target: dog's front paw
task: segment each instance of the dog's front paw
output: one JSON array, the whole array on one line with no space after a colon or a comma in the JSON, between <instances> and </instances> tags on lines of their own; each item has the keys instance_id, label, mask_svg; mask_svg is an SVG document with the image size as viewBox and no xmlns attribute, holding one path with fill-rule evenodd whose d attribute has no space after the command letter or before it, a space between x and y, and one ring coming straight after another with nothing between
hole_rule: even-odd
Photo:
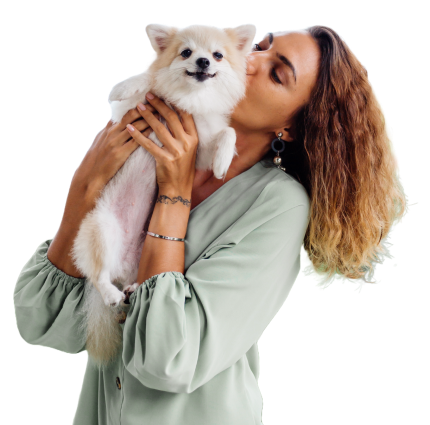
<instances>
[{"instance_id":1,"label":"dog's front paw","mask_svg":"<svg viewBox=\"0 0 430 425\"><path fill-rule=\"evenodd\" d=\"M120 83L115 86L114 87L110 93L108 98L109 102L118 101L122 101L131 97L134 95L139 93L139 89L134 88L136 87L131 87L125 84L121 83Z\"/></svg>"},{"instance_id":2,"label":"dog's front paw","mask_svg":"<svg viewBox=\"0 0 430 425\"><path fill-rule=\"evenodd\" d=\"M222 162L219 162L215 161L213 165L213 170L214 176L218 179L223 179L225 176L228 170L229 166L226 167Z\"/></svg>"},{"instance_id":3,"label":"dog's front paw","mask_svg":"<svg viewBox=\"0 0 430 425\"><path fill-rule=\"evenodd\" d=\"M218 153L215 157L213 161L212 167L214 175L217 179L223 179L227 173L228 170L232 161L232 155L227 151L229 150L224 148L224 152L220 152L219 148Z\"/></svg>"},{"instance_id":4,"label":"dog's front paw","mask_svg":"<svg viewBox=\"0 0 430 425\"><path fill-rule=\"evenodd\" d=\"M236 140L236 134L233 128L227 127L219 132L216 137L215 141L217 145L216 153L213 159L212 169L214 173L214 176L218 179L223 179L227 173L230 166L233 158L237 153L235 146Z\"/></svg>"},{"instance_id":5,"label":"dog's front paw","mask_svg":"<svg viewBox=\"0 0 430 425\"><path fill-rule=\"evenodd\" d=\"M110 93L108 98L109 102L118 101L122 101L130 98L136 95L141 94L145 94L149 89L148 85L151 78L145 73L144 73L129 78L115 85L112 89Z\"/></svg>"}]
</instances>

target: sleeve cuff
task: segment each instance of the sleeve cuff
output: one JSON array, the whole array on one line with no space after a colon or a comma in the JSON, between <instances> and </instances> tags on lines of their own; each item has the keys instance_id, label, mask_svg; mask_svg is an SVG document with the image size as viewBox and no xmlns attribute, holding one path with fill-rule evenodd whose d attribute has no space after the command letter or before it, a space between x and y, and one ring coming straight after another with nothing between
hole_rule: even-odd
<instances>
[{"instance_id":1,"label":"sleeve cuff","mask_svg":"<svg viewBox=\"0 0 430 425\"><path fill-rule=\"evenodd\" d=\"M41 257L41 261L49 272L53 271L54 272L52 277L59 277L61 281L65 283L74 285L85 282L86 278L80 278L69 275L55 266L49 259L47 256L48 249L52 241L52 239L45 241L46 246L45 244L40 252Z\"/></svg>"},{"instance_id":2,"label":"sleeve cuff","mask_svg":"<svg viewBox=\"0 0 430 425\"><path fill-rule=\"evenodd\" d=\"M174 278L178 278L185 282L186 282L186 279L183 273L175 271L170 271L168 272L163 272L152 276L142 283L135 291L130 294L129 298L130 304L133 304L134 300L137 296L140 296L142 291L142 287L147 287L145 288L150 289L155 288L156 284L157 281L159 277L163 278L167 275L173 276ZM190 297L190 294L187 295Z\"/></svg>"}]
</instances>

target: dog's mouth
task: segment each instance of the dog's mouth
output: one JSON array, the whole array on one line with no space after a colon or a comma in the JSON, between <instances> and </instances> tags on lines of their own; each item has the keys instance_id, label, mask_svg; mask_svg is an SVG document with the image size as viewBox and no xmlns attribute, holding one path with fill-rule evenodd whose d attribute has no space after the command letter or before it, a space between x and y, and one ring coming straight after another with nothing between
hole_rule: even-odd
<instances>
[{"instance_id":1,"label":"dog's mouth","mask_svg":"<svg viewBox=\"0 0 430 425\"><path fill-rule=\"evenodd\" d=\"M211 74L203 72L190 72L187 70L186 69L186 73L188 76L192 76L194 77L199 81L203 81L209 78L213 78L216 74L217 73Z\"/></svg>"}]
</instances>

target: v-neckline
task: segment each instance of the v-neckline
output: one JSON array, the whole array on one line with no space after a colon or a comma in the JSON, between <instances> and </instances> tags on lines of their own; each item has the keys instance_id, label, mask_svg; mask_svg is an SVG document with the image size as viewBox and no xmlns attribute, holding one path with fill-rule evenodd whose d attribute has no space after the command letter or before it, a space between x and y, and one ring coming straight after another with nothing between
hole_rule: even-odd
<instances>
[{"instance_id":1,"label":"v-neckline","mask_svg":"<svg viewBox=\"0 0 430 425\"><path fill-rule=\"evenodd\" d=\"M232 183L230 182L236 182L240 180L245 176L246 176L256 167L262 162L258 161L257 163L252 166L248 169L234 177L221 186L217 189L201 202L197 205L190 211L190 215L200 207L201 205L206 204L211 201L214 197L230 186Z\"/></svg>"}]
</instances>

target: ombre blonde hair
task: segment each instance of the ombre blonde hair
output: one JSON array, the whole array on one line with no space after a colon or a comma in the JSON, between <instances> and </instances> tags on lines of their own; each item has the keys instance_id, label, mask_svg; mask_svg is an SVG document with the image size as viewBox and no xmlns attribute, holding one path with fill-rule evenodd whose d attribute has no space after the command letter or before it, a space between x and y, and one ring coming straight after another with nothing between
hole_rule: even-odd
<instances>
[{"instance_id":1,"label":"ombre blonde hair","mask_svg":"<svg viewBox=\"0 0 430 425\"><path fill-rule=\"evenodd\" d=\"M311 200L309 225L304 238L304 247L312 264L306 271L325 276L321 284L330 284L336 276L368 282L373 276L375 263L382 263L386 257L391 257L386 239L392 225L403 217L407 208L407 201L398 175L397 164L390 141L387 135L384 117L368 80L367 71L332 28L321 26L314 26L306 29L319 45L321 56L318 78L309 102L297 114L294 126L295 142L285 143L286 147L281 156L287 172L300 181L306 189ZM273 152L267 152L266 159L273 157Z\"/></svg>"}]
</instances>

